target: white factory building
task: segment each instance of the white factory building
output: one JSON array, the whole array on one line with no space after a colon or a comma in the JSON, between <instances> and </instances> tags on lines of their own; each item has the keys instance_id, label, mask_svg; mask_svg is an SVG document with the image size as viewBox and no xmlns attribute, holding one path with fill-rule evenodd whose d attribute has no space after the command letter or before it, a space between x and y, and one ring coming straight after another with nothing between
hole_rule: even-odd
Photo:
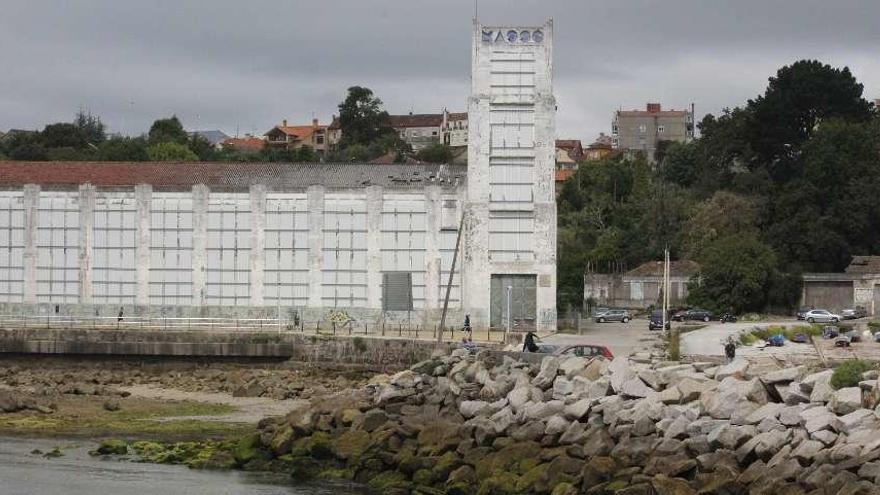
<instances>
[{"instance_id":1,"label":"white factory building","mask_svg":"<svg viewBox=\"0 0 880 495\"><path fill-rule=\"evenodd\" d=\"M468 166L421 165L205 163L0 162L0 314L63 314L112 316L122 307L127 315L174 316L282 317L316 321L340 311L359 321L403 320L436 326L450 286L448 326L459 326L468 313L474 328L502 327L550 329L556 325L556 213L553 190L555 101L552 90L552 22L536 27L487 27L474 22L473 83L469 106ZM464 225L452 285L449 281L459 228Z\"/></svg>"}]
</instances>

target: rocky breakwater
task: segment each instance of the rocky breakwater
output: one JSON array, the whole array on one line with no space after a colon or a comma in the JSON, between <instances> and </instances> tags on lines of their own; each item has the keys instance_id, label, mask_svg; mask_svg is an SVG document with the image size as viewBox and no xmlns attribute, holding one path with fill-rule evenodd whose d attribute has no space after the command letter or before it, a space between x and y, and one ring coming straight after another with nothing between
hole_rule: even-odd
<instances>
[{"instance_id":1,"label":"rocky breakwater","mask_svg":"<svg viewBox=\"0 0 880 495\"><path fill-rule=\"evenodd\" d=\"M479 495L608 493L629 494L840 494L877 493L880 474L880 419L875 411L863 408L859 388L835 390L830 386L831 371L808 374L799 367L751 376L744 361L722 366L706 363L684 364L673 362L634 363L624 359L613 360L545 357L539 366L460 350L419 363L408 370L372 383L356 393L291 413L287 418L263 421L260 436L264 458L255 467L285 469L296 476L343 477L366 483L374 493ZM862 387L877 392L876 375Z\"/></svg>"}]
</instances>

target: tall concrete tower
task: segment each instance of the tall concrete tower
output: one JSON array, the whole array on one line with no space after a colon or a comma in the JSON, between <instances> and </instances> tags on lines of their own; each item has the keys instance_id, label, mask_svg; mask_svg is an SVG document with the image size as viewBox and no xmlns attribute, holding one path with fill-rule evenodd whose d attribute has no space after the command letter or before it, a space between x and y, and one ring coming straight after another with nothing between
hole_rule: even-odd
<instances>
[{"instance_id":1,"label":"tall concrete tower","mask_svg":"<svg viewBox=\"0 0 880 495\"><path fill-rule=\"evenodd\" d=\"M469 137L467 196L465 202L464 251L464 308L477 328L510 326L512 330L553 330L556 325L556 210L554 187L555 129L555 100L552 82L552 57L553 23L549 20L540 26L483 26L475 19L473 24L472 85L469 101Z\"/></svg>"}]
</instances>

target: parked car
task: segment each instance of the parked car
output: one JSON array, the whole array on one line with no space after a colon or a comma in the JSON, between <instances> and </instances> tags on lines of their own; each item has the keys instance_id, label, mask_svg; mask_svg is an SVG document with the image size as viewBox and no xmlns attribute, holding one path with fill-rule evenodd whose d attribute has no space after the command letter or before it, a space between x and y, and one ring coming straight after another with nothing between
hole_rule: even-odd
<instances>
[{"instance_id":1,"label":"parked car","mask_svg":"<svg viewBox=\"0 0 880 495\"><path fill-rule=\"evenodd\" d=\"M836 323L842 320L840 315L835 314L823 309L813 309L805 313L804 319L810 323L821 322L827 322Z\"/></svg>"},{"instance_id":2,"label":"parked car","mask_svg":"<svg viewBox=\"0 0 880 495\"><path fill-rule=\"evenodd\" d=\"M845 334L843 334L836 337L834 345L837 347L850 347L851 345L851 340L849 336Z\"/></svg>"},{"instance_id":3,"label":"parked car","mask_svg":"<svg viewBox=\"0 0 880 495\"><path fill-rule=\"evenodd\" d=\"M673 312L671 318L674 322L675 321L681 322L685 320L685 317L688 311L683 309L682 310L678 310Z\"/></svg>"},{"instance_id":4,"label":"parked car","mask_svg":"<svg viewBox=\"0 0 880 495\"><path fill-rule=\"evenodd\" d=\"M848 308L841 310L840 315L844 320L856 319L859 318L857 311L855 308Z\"/></svg>"},{"instance_id":5,"label":"parked car","mask_svg":"<svg viewBox=\"0 0 880 495\"><path fill-rule=\"evenodd\" d=\"M856 312L857 318L866 318L868 315L867 309L862 306L858 306L855 308Z\"/></svg>"},{"instance_id":6,"label":"parked car","mask_svg":"<svg viewBox=\"0 0 880 495\"><path fill-rule=\"evenodd\" d=\"M880 332L873 334L874 340L876 342L880 342Z\"/></svg>"},{"instance_id":7,"label":"parked car","mask_svg":"<svg viewBox=\"0 0 880 495\"><path fill-rule=\"evenodd\" d=\"M661 329L664 325L663 318L663 310L652 310L649 320L649 330L657 330ZM668 330L671 328L670 318L667 317L665 323L665 329Z\"/></svg>"},{"instance_id":8,"label":"parked car","mask_svg":"<svg viewBox=\"0 0 880 495\"><path fill-rule=\"evenodd\" d=\"M782 334L771 335L767 340L767 345L772 346L779 347L784 346L786 339Z\"/></svg>"},{"instance_id":9,"label":"parked car","mask_svg":"<svg viewBox=\"0 0 880 495\"><path fill-rule=\"evenodd\" d=\"M857 331L855 330L851 330L845 333L845 335L850 338L850 342L861 342L862 340L861 334Z\"/></svg>"},{"instance_id":10,"label":"parked car","mask_svg":"<svg viewBox=\"0 0 880 495\"><path fill-rule=\"evenodd\" d=\"M714 316L713 312L703 309L694 308L687 311L684 316L684 320L709 322Z\"/></svg>"},{"instance_id":11,"label":"parked car","mask_svg":"<svg viewBox=\"0 0 880 495\"><path fill-rule=\"evenodd\" d=\"M719 317L719 321L722 323L729 323L727 322L733 323L737 322L737 317L734 315L730 313L724 313Z\"/></svg>"},{"instance_id":12,"label":"parked car","mask_svg":"<svg viewBox=\"0 0 880 495\"><path fill-rule=\"evenodd\" d=\"M630 313L626 310L618 309L613 309L605 312L596 314L595 318L594 318L597 323L601 323L615 321L626 323L630 321L631 317Z\"/></svg>"},{"instance_id":13,"label":"parked car","mask_svg":"<svg viewBox=\"0 0 880 495\"><path fill-rule=\"evenodd\" d=\"M611 308L605 307L598 307L593 310L593 311L592 315L595 316L599 315L599 314L607 312L611 310Z\"/></svg>"},{"instance_id":14,"label":"parked car","mask_svg":"<svg viewBox=\"0 0 880 495\"><path fill-rule=\"evenodd\" d=\"M588 358L593 357L600 356L610 360L613 359L613 355L609 349L605 346L588 344L576 344L574 345L558 346L552 354L559 356L575 356Z\"/></svg>"},{"instance_id":15,"label":"parked car","mask_svg":"<svg viewBox=\"0 0 880 495\"><path fill-rule=\"evenodd\" d=\"M797 320L805 320L805 317L806 313L815 308L812 307L814 306L802 306L797 310L796 315Z\"/></svg>"}]
</instances>

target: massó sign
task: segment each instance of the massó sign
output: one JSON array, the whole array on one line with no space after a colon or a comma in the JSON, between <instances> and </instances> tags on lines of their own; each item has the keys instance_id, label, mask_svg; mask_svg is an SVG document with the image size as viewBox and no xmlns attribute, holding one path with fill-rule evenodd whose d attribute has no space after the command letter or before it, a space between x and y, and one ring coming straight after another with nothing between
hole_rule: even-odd
<instances>
[{"instance_id":1,"label":"mass\u00f3 sign","mask_svg":"<svg viewBox=\"0 0 880 495\"><path fill-rule=\"evenodd\" d=\"M539 44L543 42L544 38L543 32L539 29L534 30L500 29L498 30L482 30L482 42L487 43L529 44Z\"/></svg>"}]
</instances>

